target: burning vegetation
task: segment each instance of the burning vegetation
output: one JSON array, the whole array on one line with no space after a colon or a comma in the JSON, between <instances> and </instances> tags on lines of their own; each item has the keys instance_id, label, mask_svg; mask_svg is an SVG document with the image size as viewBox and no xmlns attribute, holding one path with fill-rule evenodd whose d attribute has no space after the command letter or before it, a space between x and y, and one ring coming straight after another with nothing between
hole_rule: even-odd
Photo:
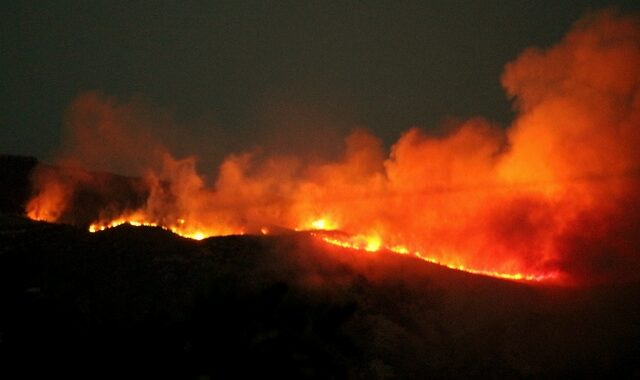
<instances>
[{"instance_id":1,"label":"burning vegetation","mask_svg":"<svg viewBox=\"0 0 640 380\"><path fill-rule=\"evenodd\" d=\"M167 122L137 102L123 103L94 91L81 95L70 105L66 118L68 144L60 156L60 164L140 174L136 202L105 201L89 224L92 232L124 223L159 226L193 239L232 234L266 234L278 229L309 230L328 243L365 251L390 250L465 271L510 279L567 282L592 282L637 279L640 267L640 70L640 25L638 19L608 11L589 15L577 22L561 42L547 49L529 48L506 66L501 81L508 95L514 100L516 115L512 124L505 129L479 117L461 122L446 134L432 135L413 127L402 135L386 154L380 139L359 128L346 137L343 154L338 159L319 162L288 156L246 152L227 156L210 186L196 169L196 157L177 158L150 132L154 124ZM25 210L30 218L54 222L69 221L80 188L92 188L105 196L104 184L79 170L64 174L49 169L36 171L34 182L35 194Z\"/></svg>"}]
</instances>

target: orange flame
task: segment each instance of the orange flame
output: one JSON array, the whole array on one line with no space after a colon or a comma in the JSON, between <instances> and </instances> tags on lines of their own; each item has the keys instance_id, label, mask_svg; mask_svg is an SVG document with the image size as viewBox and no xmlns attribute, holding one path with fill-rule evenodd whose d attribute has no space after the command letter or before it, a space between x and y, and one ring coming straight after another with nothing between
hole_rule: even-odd
<instances>
[{"instance_id":1,"label":"orange flame","mask_svg":"<svg viewBox=\"0 0 640 380\"><path fill-rule=\"evenodd\" d=\"M480 275L489 276L503 279L521 281L532 281L536 282L545 281L559 280L561 276L558 271L552 271L536 273L527 273L515 272L511 273L482 269L471 268L461 264L456 264L452 261L444 261L434 256L429 256L417 251L412 251L407 247L400 245L389 246L384 244L379 235L375 234L366 235L344 236L332 235L322 231L313 231L312 235L318 237L324 242L344 248L369 252L377 252L383 250L397 254L412 256L425 261L452 269ZM454 257L460 257L461 255L450 254L443 256Z\"/></svg>"},{"instance_id":2,"label":"orange flame","mask_svg":"<svg viewBox=\"0 0 640 380\"><path fill-rule=\"evenodd\" d=\"M411 251L407 248L399 245L391 246L384 245L380 236L376 234L347 236L339 237L327 234L338 229L337 224L324 217L305 224L306 228L296 229L301 231L308 230L308 226L312 227L311 235L316 237L327 243L344 248L372 253L383 250L398 254L412 256L425 261L452 269L479 275L489 276L508 280L537 282L555 280L560 277L557 271L536 274L530 273L508 273L489 270L469 268L464 265L443 261L433 256L427 256L417 251ZM133 215L127 218L120 218L107 222L91 224L88 230L93 233L126 224L137 226L158 227L184 237L196 240L202 240L208 237L230 235L242 235L245 231L216 231L194 230L183 227L187 222L183 219L178 219L174 226L166 226L144 220L139 216ZM259 232L264 235L270 234L268 228L262 227ZM449 255L454 257L457 255ZM324 227L331 226L331 228Z\"/></svg>"},{"instance_id":3,"label":"orange flame","mask_svg":"<svg viewBox=\"0 0 640 380\"><path fill-rule=\"evenodd\" d=\"M381 242L375 237L372 243L368 242L364 247L358 242L360 238L356 237L355 242L351 239L344 240L326 236L321 236L321 239L327 243L349 249L360 250L364 250L370 252L376 252L380 250L384 250L398 254L412 256L430 263L440 265L455 270L481 275L516 281L529 281L536 282L558 280L561 278L560 273L556 271L536 274L532 273L508 273L489 270L469 268L461 264L455 264L444 262L434 257L427 256L417 251L413 252L402 246L393 246L389 247L381 245Z\"/></svg>"},{"instance_id":4,"label":"orange flame","mask_svg":"<svg viewBox=\"0 0 640 380\"><path fill-rule=\"evenodd\" d=\"M113 220L93 223L89 227L90 232L96 232L103 231L107 229L127 224L133 226L157 227L174 233L180 236L196 240L202 240L209 237L216 236L243 235L245 232L242 230L227 229L223 228L218 229L204 228L200 228L191 226L183 219L178 219L175 224L169 225L165 225L155 222L146 220L142 217L138 215L132 215L127 217L119 218Z\"/></svg>"}]
</instances>

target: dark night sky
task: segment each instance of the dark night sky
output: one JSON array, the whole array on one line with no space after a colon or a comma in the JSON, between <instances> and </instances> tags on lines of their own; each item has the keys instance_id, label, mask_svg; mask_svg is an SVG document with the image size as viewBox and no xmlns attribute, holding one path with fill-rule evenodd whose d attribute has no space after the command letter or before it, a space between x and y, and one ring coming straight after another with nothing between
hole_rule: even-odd
<instances>
[{"instance_id":1,"label":"dark night sky","mask_svg":"<svg viewBox=\"0 0 640 380\"><path fill-rule=\"evenodd\" d=\"M588 10L614 5L626 11L640 6L636 1L509 1L392 1L312 2L214 1L138 2L66 1L44 2L16 1L1 6L3 18L0 33L0 153L33 155L47 159L61 143L63 111L79 93L96 89L123 101L138 95L159 108L171 112L184 130L180 134L197 136L218 147L216 155L260 144L267 130L282 122L289 133L296 130L296 123L311 125L316 129L328 126L341 133L354 126L366 126L389 145L412 124L434 129L443 118L481 115L506 125L511 118L511 106L498 82L504 65L529 45L547 46L558 41L576 19ZM297 143L305 143L303 126Z\"/></svg>"}]
</instances>

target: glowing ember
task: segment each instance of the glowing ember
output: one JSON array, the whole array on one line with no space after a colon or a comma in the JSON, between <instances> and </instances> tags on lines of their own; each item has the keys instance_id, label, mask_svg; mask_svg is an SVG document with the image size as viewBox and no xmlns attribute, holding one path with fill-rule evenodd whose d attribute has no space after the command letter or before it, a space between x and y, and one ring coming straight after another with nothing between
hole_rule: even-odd
<instances>
[{"instance_id":1,"label":"glowing ember","mask_svg":"<svg viewBox=\"0 0 640 380\"><path fill-rule=\"evenodd\" d=\"M444 266L451 269L464 271L469 273L519 281L547 281L559 278L559 272L552 272L536 274L528 273L509 273L465 267L461 264L454 264L442 261L435 257L431 257L416 251L411 252L408 248L399 245L391 246L384 245L380 236L376 234L347 236L343 234L342 238L330 235L331 230L317 228L326 224L324 219L305 224L315 227L311 235L319 238L326 243L344 248L367 252L375 252L383 250L403 255L409 255L431 263ZM105 223L94 223L89 228L89 232L96 232L126 224L137 226L159 227L184 237L196 240L202 240L208 237L225 235L218 233L205 233L201 231L186 232L182 227L186 224L185 219L178 219L175 226L168 227L155 223L133 218L131 219L118 219ZM264 235L270 233L267 227L260 228L260 233ZM331 226L336 227L332 222ZM244 234L240 232L236 234Z\"/></svg>"},{"instance_id":2,"label":"glowing ember","mask_svg":"<svg viewBox=\"0 0 640 380\"><path fill-rule=\"evenodd\" d=\"M306 223L301 227L294 229L299 230L334 230L338 229L338 225L330 219L324 217L322 218L314 219L311 221Z\"/></svg>"},{"instance_id":3,"label":"glowing ember","mask_svg":"<svg viewBox=\"0 0 640 380\"><path fill-rule=\"evenodd\" d=\"M378 237L368 238L359 236L342 239L322 234L314 231L313 235L318 237L329 244L338 246L343 248L373 252L384 250L398 254L409 255L431 263L447 267L447 268L466 272L474 274L494 277L504 279L518 281L532 281L536 282L545 281L557 280L560 276L557 271L536 274L528 273L507 273L488 270L469 268L462 265L457 265L441 261L434 257L430 257L417 251L413 252L402 246L384 246Z\"/></svg>"},{"instance_id":4,"label":"glowing ember","mask_svg":"<svg viewBox=\"0 0 640 380\"><path fill-rule=\"evenodd\" d=\"M131 217L127 218L119 218L111 221L94 223L89 226L89 232L95 232L104 231L104 230L126 224L133 226L138 226L157 227L174 233L180 236L196 240L202 240L208 237L215 236L243 235L245 231L239 230L226 230L222 229L218 230L208 229L200 229L190 228L184 219L178 219L174 225L169 226L163 225L159 223L147 221L138 217Z\"/></svg>"}]
</instances>

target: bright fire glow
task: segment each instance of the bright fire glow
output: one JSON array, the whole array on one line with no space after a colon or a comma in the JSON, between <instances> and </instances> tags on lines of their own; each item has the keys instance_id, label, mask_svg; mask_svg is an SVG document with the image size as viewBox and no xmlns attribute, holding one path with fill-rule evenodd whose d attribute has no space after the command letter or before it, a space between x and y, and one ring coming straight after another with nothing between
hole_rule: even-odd
<instances>
[{"instance_id":1,"label":"bright fire glow","mask_svg":"<svg viewBox=\"0 0 640 380\"><path fill-rule=\"evenodd\" d=\"M98 222L92 224L88 227L90 232L96 232L103 231L107 229L127 224L133 226L157 227L169 231L186 238L197 240L202 240L209 237L214 236L243 235L244 231L240 230L222 229L215 230L213 229L206 229L190 228L184 219L178 219L175 224L167 226L156 222L147 221L137 215L125 218L118 218L110 221Z\"/></svg>"},{"instance_id":2,"label":"bright fire glow","mask_svg":"<svg viewBox=\"0 0 640 380\"><path fill-rule=\"evenodd\" d=\"M327 243L344 248L371 253L383 250L403 255L409 255L425 261L452 269L480 275L489 276L503 279L519 281L532 281L536 282L554 280L560 275L556 272L538 273L521 273L517 272L511 273L472 268L450 262L443 261L434 256L429 256L400 245L388 246L384 244L380 236L376 234L348 236L344 234L339 238L329 232L336 230L337 225L333 223L326 225L332 225L332 229L319 228L325 225L325 219L320 219L304 225L313 227L312 235ZM105 223L94 223L89 228L89 232L96 232L126 224L138 226L158 227L184 237L196 240L202 240L208 237L230 235L230 233L225 234L212 232L206 233L202 231L189 231L183 228L186 223L185 219L178 219L175 226L168 227L152 222L145 221L139 218L133 218L125 219L121 218ZM269 230L265 226L259 230L264 235L269 234ZM234 234L244 234L244 232L237 232Z\"/></svg>"},{"instance_id":3,"label":"bright fire glow","mask_svg":"<svg viewBox=\"0 0 640 380\"><path fill-rule=\"evenodd\" d=\"M403 246L384 246L378 236L369 237L365 236L361 236L338 238L334 236L325 235L320 232L311 233L327 243L344 248L356 250L362 250L370 252L375 252L383 250L403 255L409 255L425 261L452 269L479 275L489 276L508 280L521 281L529 281L538 282L555 280L559 278L559 273L554 271L543 273L509 273L482 269L470 268L460 264L455 264L441 261L435 257L431 257L416 251L413 252Z\"/></svg>"},{"instance_id":4,"label":"bright fire glow","mask_svg":"<svg viewBox=\"0 0 640 380\"><path fill-rule=\"evenodd\" d=\"M326 217L314 219L309 222L304 223L302 227L296 228L296 230L334 230L338 229L337 223Z\"/></svg>"}]
</instances>

